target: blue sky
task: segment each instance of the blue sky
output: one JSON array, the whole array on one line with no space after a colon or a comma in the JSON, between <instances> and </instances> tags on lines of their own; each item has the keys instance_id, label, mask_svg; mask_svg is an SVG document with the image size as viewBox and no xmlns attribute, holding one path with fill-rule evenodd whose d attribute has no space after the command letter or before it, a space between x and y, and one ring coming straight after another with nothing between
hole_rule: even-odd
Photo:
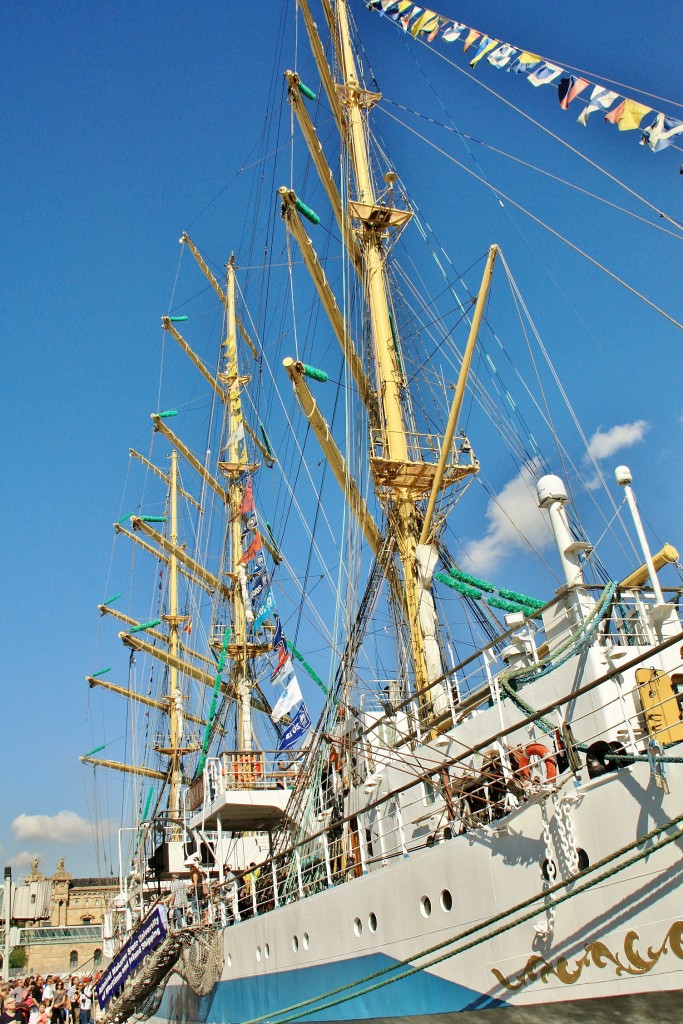
<instances>
[{"instance_id":1,"label":"blue sky","mask_svg":"<svg viewBox=\"0 0 683 1024\"><path fill-rule=\"evenodd\" d=\"M4 779L0 805L0 857L20 871L36 853L49 871L61 855L76 874L96 872L91 836L92 788L77 756L93 746L84 676L99 666L97 604L107 595L112 521L119 517L130 446L142 447L157 396L160 315L169 309L177 267L179 234L186 228L219 266L247 237L243 213L253 179L247 171L264 124L264 111L285 67L301 66L303 80L318 81L303 53L296 64L292 19L284 21L285 2L49 3L6 1L0 8L3 66L2 192L4 256L0 287L3 328L3 660ZM379 110L375 122L426 218L448 240L456 267L468 267L493 240L500 240L530 294L589 435L643 422L642 442L624 447L612 461L630 461L642 506L658 540L680 544L681 464L680 332L528 221L433 151L423 165L407 130ZM629 95L653 94L652 106L679 115L681 10L678 4L579 0L570 5L442 0L436 11L576 69ZM645 209L439 59L354 2L355 18L364 33L368 62L386 99L444 122L443 101L458 129L649 216ZM467 147L394 106L385 108L485 175L681 321L681 242L546 182L472 141ZM575 124L576 109L561 113L554 93L482 66L476 76L680 222L683 215L680 150L653 155L637 144L638 132L620 133L595 114L586 129ZM457 530L462 545L474 544L487 534L482 523ZM501 491L514 475L501 467L491 482ZM466 68L459 46L452 60Z\"/></svg>"}]
</instances>

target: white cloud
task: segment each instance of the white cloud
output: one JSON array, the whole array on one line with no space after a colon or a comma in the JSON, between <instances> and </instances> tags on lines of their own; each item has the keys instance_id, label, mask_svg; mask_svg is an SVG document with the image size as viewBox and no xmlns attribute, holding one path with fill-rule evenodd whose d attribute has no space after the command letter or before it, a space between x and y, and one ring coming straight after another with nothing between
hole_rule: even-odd
<instances>
[{"instance_id":1,"label":"white cloud","mask_svg":"<svg viewBox=\"0 0 683 1024\"><path fill-rule=\"evenodd\" d=\"M52 815L37 815L21 814L12 821L12 828L16 837L20 840L62 842L78 842L86 840L92 840L93 834L92 824L74 812L64 810Z\"/></svg>"},{"instance_id":2,"label":"white cloud","mask_svg":"<svg viewBox=\"0 0 683 1024\"><path fill-rule=\"evenodd\" d=\"M22 851L9 859L9 863L14 867L18 868L31 866L32 862L37 858L40 859L40 855L36 852Z\"/></svg>"},{"instance_id":3,"label":"white cloud","mask_svg":"<svg viewBox=\"0 0 683 1024\"><path fill-rule=\"evenodd\" d=\"M489 526L481 539L469 542L460 561L464 568L470 567L475 572L487 572L504 559L512 550L526 547L525 539L537 550L545 549L552 544L552 536L547 519L538 507L536 491L536 467L522 471L506 484L498 496L489 500L485 514Z\"/></svg>"},{"instance_id":4,"label":"white cloud","mask_svg":"<svg viewBox=\"0 0 683 1024\"><path fill-rule=\"evenodd\" d=\"M588 452L589 456L597 460L608 458L622 449L641 442L650 425L644 420L639 420L629 424L616 425L606 431L598 431L590 438Z\"/></svg>"}]
</instances>

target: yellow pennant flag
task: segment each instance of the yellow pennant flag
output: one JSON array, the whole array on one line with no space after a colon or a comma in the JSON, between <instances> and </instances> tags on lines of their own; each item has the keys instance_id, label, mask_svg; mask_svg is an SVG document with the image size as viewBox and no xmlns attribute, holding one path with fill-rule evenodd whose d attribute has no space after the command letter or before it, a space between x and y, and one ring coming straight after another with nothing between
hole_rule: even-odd
<instances>
[{"instance_id":1,"label":"yellow pennant flag","mask_svg":"<svg viewBox=\"0 0 683 1024\"><path fill-rule=\"evenodd\" d=\"M637 129L644 116L649 113L653 109L630 99L625 99L623 106L623 111L618 123L618 127L619 131L624 131Z\"/></svg>"},{"instance_id":2,"label":"yellow pennant flag","mask_svg":"<svg viewBox=\"0 0 683 1024\"><path fill-rule=\"evenodd\" d=\"M499 45L499 40L491 40L479 50L474 58L470 63L470 66L473 67L489 52Z\"/></svg>"},{"instance_id":3,"label":"yellow pennant flag","mask_svg":"<svg viewBox=\"0 0 683 1024\"><path fill-rule=\"evenodd\" d=\"M469 47L478 39L481 33L473 29L470 29L464 44L463 48L463 52L466 52Z\"/></svg>"},{"instance_id":4,"label":"yellow pennant flag","mask_svg":"<svg viewBox=\"0 0 683 1024\"><path fill-rule=\"evenodd\" d=\"M427 34L432 32L439 24L439 15L432 11L426 10L421 14L413 24L410 29L411 34L416 37L420 34Z\"/></svg>"}]
</instances>

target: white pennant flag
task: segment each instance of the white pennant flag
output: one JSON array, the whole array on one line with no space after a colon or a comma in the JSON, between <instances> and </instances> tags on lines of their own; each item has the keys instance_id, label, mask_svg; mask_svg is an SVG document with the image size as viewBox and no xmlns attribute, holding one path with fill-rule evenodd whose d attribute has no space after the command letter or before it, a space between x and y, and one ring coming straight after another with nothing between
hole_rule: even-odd
<instances>
[{"instance_id":1,"label":"white pennant flag","mask_svg":"<svg viewBox=\"0 0 683 1024\"><path fill-rule=\"evenodd\" d=\"M271 715L272 720L276 722L283 718L294 706L302 700L302 696L296 676L292 673L290 680L286 688L280 696L273 709Z\"/></svg>"}]
</instances>

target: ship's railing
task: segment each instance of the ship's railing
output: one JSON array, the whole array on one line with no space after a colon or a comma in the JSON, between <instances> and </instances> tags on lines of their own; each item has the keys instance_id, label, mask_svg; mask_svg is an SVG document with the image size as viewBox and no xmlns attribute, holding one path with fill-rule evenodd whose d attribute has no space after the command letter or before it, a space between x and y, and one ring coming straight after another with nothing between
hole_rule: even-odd
<instances>
[{"instance_id":1,"label":"ship's railing","mask_svg":"<svg viewBox=\"0 0 683 1024\"><path fill-rule=\"evenodd\" d=\"M408 431L404 433L408 452L408 459L415 463L437 464L439 460L443 435ZM471 445L466 437L458 436L453 440L446 464L447 469L465 464L470 465L473 461ZM370 430L371 457L378 459L388 459L389 443L386 430L379 428L374 428Z\"/></svg>"},{"instance_id":2,"label":"ship's railing","mask_svg":"<svg viewBox=\"0 0 683 1024\"><path fill-rule=\"evenodd\" d=\"M102 940L102 924L50 927L44 926L20 929L19 940L20 945L31 945L48 944L64 942L94 942Z\"/></svg>"},{"instance_id":3,"label":"ship's railing","mask_svg":"<svg viewBox=\"0 0 683 1024\"><path fill-rule=\"evenodd\" d=\"M395 711L405 714L414 737L419 741L435 726L432 718L425 720L424 696L445 693L448 706L438 723L439 729L445 731L491 706L500 697L499 681L508 675L510 669L525 668L525 677L540 671L542 661L567 644L572 628L578 633L580 622L573 623L572 615L555 599L547 605L544 614L550 622L556 614L562 615L565 631L555 629L552 645L548 642L542 618L529 620L523 628L512 627L490 642L486 647L463 660L430 684L419 698L414 693L395 705ZM642 591L617 591L592 632L591 639L612 656L616 648L628 655L629 649L655 643L657 638L648 617L649 606ZM375 708L371 706L371 698L367 698L363 710L378 711L384 706L377 699ZM385 716L377 725L378 732L385 730L389 720ZM598 598L602 592L600 588L581 588Z\"/></svg>"},{"instance_id":4,"label":"ship's railing","mask_svg":"<svg viewBox=\"0 0 683 1024\"><path fill-rule=\"evenodd\" d=\"M380 796L382 769L396 767L401 751L374 745L374 765L363 781L369 804L352 815L322 797L316 806L318 831L271 861L261 863L256 873L245 873L213 890L214 910L226 924L266 912L382 868L386 863L467 831L505 826L498 821L533 797L550 794L570 778L572 770L584 779L620 769L634 759L643 760L654 751L651 743L659 743L659 749L683 736L666 740L667 732L656 724L660 712L668 730L683 714L683 666L671 671L669 693L652 704L647 718L639 695L643 685L633 671L624 677L615 666L582 705L569 690L554 710L525 725L524 715L534 718L536 709L524 703L524 686L520 690L520 726L501 741L492 725L490 740L481 739L478 752L449 765L446 750L430 743L411 761L408 747L404 748L402 771L408 785L400 784L388 795ZM632 636L649 636L649 626L639 595L617 595L608 614L601 619L593 641L607 648L623 647L626 662L634 654ZM493 643L484 663L483 684L460 699L457 712L469 714L493 699L498 644ZM474 658L459 668L460 678L474 675ZM350 779L354 771L350 762L340 766L340 777ZM566 706L572 702L571 731L566 730ZM600 726L600 720L615 723L606 733ZM613 649L606 660L618 666Z\"/></svg>"},{"instance_id":5,"label":"ship's railing","mask_svg":"<svg viewBox=\"0 0 683 1024\"><path fill-rule=\"evenodd\" d=\"M538 723L523 729L524 740L511 740L509 747L498 746L470 758L465 764L437 767L427 776L416 768L415 785L379 799L371 809L343 821L323 811L320 833L295 844L289 851L225 883L203 886L197 909L203 920L220 920L225 926L268 912L284 904L300 900L383 867L395 859L409 857L417 851L468 831L498 827L498 821L537 794L549 794L567 779L570 762L558 731L546 732ZM606 745L602 736L594 731L595 715L587 713L577 716L572 722L576 741L574 749L582 770L587 759L604 757L601 773L618 770L632 758L643 758L651 734L645 729L642 713L624 714L624 744L616 741ZM614 683L606 688L600 707L623 709L623 697L635 698L638 687ZM611 753L618 757L610 763Z\"/></svg>"},{"instance_id":6,"label":"ship's railing","mask_svg":"<svg viewBox=\"0 0 683 1024\"><path fill-rule=\"evenodd\" d=\"M256 750L254 751L235 751L225 752L216 757L207 759L202 776L194 781L188 792L188 805L190 812L196 811L206 802L210 804L219 796L223 796L233 792L257 789L278 789L285 790L294 788L299 763L281 752Z\"/></svg>"}]
</instances>

